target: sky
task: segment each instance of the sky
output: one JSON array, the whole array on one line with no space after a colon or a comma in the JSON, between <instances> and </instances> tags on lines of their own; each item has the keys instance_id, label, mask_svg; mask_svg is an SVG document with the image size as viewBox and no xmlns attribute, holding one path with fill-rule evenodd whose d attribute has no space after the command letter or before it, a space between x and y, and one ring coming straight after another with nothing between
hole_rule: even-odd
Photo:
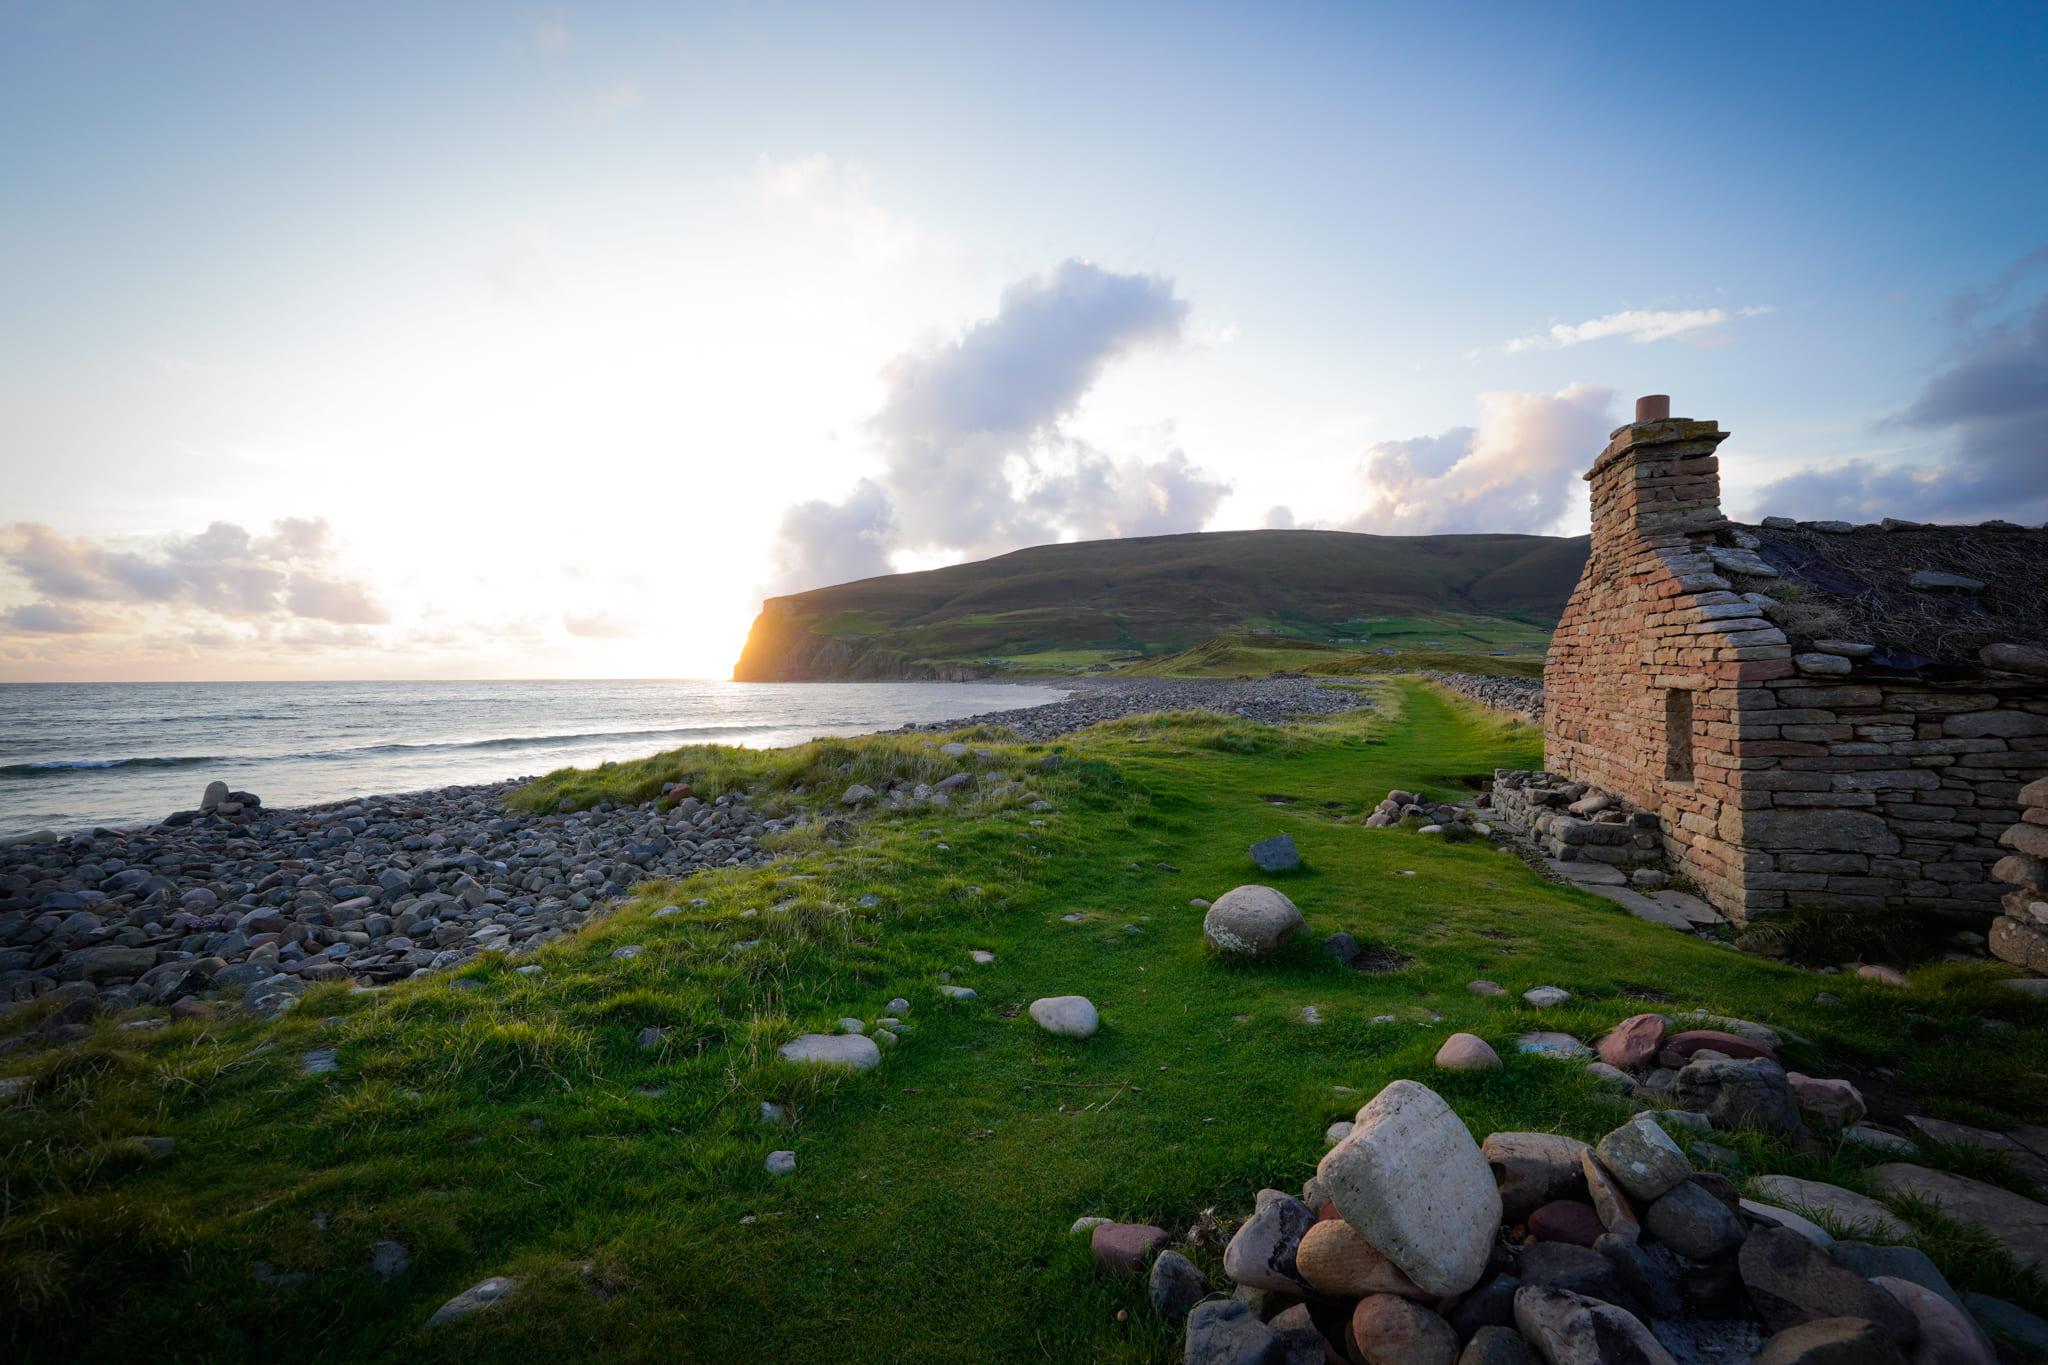
<instances>
[{"instance_id":1,"label":"sky","mask_svg":"<svg viewBox=\"0 0 2048 1365\"><path fill-rule=\"evenodd\" d=\"M1731 515L2048 521L2048 7L1824 5L460 3L14 0L0 9L0 680L727 676L764 596L1062 540L1272 526L1396 533L1585 531L1584 470L1640 393L1671 393L1675 413L1721 422L1724 503Z\"/></svg>"}]
</instances>

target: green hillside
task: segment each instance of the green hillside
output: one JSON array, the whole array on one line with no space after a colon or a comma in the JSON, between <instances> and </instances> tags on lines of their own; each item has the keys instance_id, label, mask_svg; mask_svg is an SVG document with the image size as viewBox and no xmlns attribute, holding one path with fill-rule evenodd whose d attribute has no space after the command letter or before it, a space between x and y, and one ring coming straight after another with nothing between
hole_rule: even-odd
<instances>
[{"instance_id":1,"label":"green hillside","mask_svg":"<svg viewBox=\"0 0 2048 1365\"><path fill-rule=\"evenodd\" d=\"M1226 636L1245 636L1260 651L1300 644L1386 657L1383 652L1534 659L1539 656L1586 559L1588 539L1494 534L1393 537L1323 531L1265 530L1189 534L1040 546L978 562L862 580L767 601L733 675L743 681L1099 673L1186 651Z\"/></svg>"}]
</instances>

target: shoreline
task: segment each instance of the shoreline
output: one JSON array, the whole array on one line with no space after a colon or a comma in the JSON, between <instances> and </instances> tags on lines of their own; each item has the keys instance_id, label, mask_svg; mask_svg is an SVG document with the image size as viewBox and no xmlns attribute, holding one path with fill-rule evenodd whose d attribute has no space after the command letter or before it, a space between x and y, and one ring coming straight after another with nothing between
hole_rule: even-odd
<instances>
[{"instance_id":1,"label":"shoreline","mask_svg":"<svg viewBox=\"0 0 2048 1365\"><path fill-rule=\"evenodd\" d=\"M504 797L533 779L521 777L271 809L256 794L210 787L202 809L137 827L106 827L0 847L0 1009L62 991L74 996L36 1035L41 1042L61 1041L93 1014L143 1004L174 1005L240 988L249 1008L268 1015L287 1010L310 983L349 980L373 986L456 968L485 950L520 955L604 917L644 880L680 881L711 867L762 867L775 860L760 839L833 815L829 802L771 819L750 809L743 794L706 804L691 796L665 812L651 802L527 816L505 810ZM975 725L1004 725L1036 743L1123 716L1200 707L1267 722L1371 708L1370 697L1290 675L1257 680L1094 680L1040 706L868 732L871 736L938 733Z\"/></svg>"}]
</instances>

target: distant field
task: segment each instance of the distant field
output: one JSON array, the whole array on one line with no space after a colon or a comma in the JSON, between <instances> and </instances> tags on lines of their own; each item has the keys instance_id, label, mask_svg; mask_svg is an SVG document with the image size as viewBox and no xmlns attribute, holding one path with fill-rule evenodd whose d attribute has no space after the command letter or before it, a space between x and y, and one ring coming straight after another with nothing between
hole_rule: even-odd
<instances>
[{"instance_id":1,"label":"distant field","mask_svg":"<svg viewBox=\"0 0 2048 1365\"><path fill-rule=\"evenodd\" d=\"M1272 640L1254 636L1221 637L1189 650L1124 666L1115 676L1210 677L1260 676L1280 670L1336 677L1374 673L1429 670L1540 678L1543 671L1543 654L1521 651L1510 657L1494 657L1484 650L1400 650L1392 653L1366 652L1302 641Z\"/></svg>"},{"instance_id":2,"label":"distant field","mask_svg":"<svg viewBox=\"0 0 2048 1365\"><path fill-rule=\"evenodd\" d=\"M733 675L753 682L838 677L1058 676L1136 668L1228 638L1243 637L1371 653L1388 648L1411 653L1538 658L1585 561L1587 540L1511 535L1384 537L1309 530L1193 534L1035 547L988 560L925 572L878 577L768 601ZM1498 660L1493 671L1519 671Z\"/></svg>"}]
</instances>

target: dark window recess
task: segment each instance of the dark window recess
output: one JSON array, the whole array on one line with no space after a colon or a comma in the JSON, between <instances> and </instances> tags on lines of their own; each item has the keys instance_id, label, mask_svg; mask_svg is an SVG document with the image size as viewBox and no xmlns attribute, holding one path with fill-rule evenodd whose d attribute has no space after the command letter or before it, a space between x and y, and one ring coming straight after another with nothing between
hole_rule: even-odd
<instances>
[{"instance_id":1,"label":"dark window recess","mask_svg":"<svg viewBox=\"0 0 2048 1365\"><path fill-rule=\"evenodd\" d=\"M1665 698L1665 737L1666 741L1665 778L1671 781L1691 781L1694 775L1693 724L1693 692L1685 689L1669 689Z\"/></svg>"}]
</instances>

